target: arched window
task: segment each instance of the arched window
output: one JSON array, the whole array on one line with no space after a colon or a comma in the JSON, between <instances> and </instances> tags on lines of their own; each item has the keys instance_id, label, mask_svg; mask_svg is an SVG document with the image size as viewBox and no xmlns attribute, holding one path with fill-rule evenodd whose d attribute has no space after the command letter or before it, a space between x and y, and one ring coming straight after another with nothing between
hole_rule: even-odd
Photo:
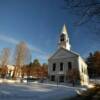
<instances>
[{"instance_id":1,"label":"arched window","mask_svg":"<svg viewBox=\"0 0 100 100\"><path fill-rule=\"evenodd\" d=\"M62 34L61 35L60 41L64 41L65 40L65 36L66 35Z\"/></svg>"}]
</instances>

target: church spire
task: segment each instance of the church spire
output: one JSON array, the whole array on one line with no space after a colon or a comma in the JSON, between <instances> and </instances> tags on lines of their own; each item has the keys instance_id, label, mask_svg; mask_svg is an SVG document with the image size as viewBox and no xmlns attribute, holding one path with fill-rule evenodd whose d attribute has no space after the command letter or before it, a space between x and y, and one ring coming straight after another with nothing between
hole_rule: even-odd
<instances>
[{"instance_id":1,"label":"church spire","mask_svg":"<svg viewBox=\"0 0 100 100\"><path fill-rule=\"evenodd\" d=\"M61 34L64 33L62 34L67 34L67 32L66 25L64 24L62 29Z\"/></svg>"},{"instance_id":2,"label":"church spire","mask_svg":"<svg viewBox=\"0 0 100 100\"><path fill-rule=\"evenodd\" d=\"M64 23L60 36L60 41L59 46L60 48L64 48L68 50L70 50L70 47L68 34L66 27L66 25Z\"/></svg>"}]
</instances>

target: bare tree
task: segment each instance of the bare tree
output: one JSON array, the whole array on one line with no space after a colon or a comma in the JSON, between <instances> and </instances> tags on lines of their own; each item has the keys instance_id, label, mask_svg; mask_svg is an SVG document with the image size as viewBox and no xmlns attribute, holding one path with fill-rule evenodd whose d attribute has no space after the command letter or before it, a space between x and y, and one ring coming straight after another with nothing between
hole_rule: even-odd
<instances>
[{"instance_id":1,"label":"bare tree","mask_svg":"<svg viewBox=\"0 0 100 100\"><path fill-rule=\"evenodd\" d=\"M91 20L93 17L93 20L97 22L100 23L100 0L64 0L66 4L65 7L67 9L72 10L70 11L81 16L81 18L79 22L76 24L82 24L86 22ZM95 20L94 19L95 17Z\"/></svg>"},{"instance_id":2,"label":"bare tree","mask_svg":"<svg viewBox=\"0 0 100 100\"><path fill-rule=\"evenodd\" d=\"M99 41L100 36L99 32L100 28L100 0L63 0L65 1L64 4L63 8L67 11L73 15L75 15L78 17L74 17L74 21L75 19L74 23L75 27L78 27L82 25L86 27L87 28L88 26L88 31L90 28L90 32L92 29L92 33L94 33L96 37L96 41L97 39L97 37ZM99 38L98 37L99 36Z\"/></svg>"},{"instance_id":3,"label":"bare tree","mask_svg":"<svg viewBox=\"0 0 100 100\"><path fill-rule=\"evenodd\" d=\"M0 56L1 60L0 58L1 62L1 76L2 78L6 77L7 71L8 71L7 66L9 62L10 56L10 49L8 48L4 48L2 51L1 58Z\"/></svg>"},{"instance_id":4,"label":"bare tree","mask_svg":"<svg viewBox=\"0 0 100 100\"><path fill-rule=\"evenodd\" d=\"M79 75L79 71L75 68L72 69L67 71L67 75L69 82L73 83L73 87L77 81L80 80Z\"/></svg>"},{"instance_id":5,"label":"bare tree","mask_svg":"<svg viewBox=\"0 0 100 100\"><path fill-rule=\"evenodd\" d=\"M2 50L1 59L1 65L2 67L7 65L9 63L10 55L10 49L9 48L5 48Z\"/></svg>"},{"instance_id":6,"label":"bare tree","mask_svg":"<svg viewBox=\"0 0 100 100\"><path fill-rule=\"evenodd\" d=\"M30 51L26 43L24 42L19 42L21 43L17 44L15 54L15 67L14 76L15 78L20 76L24 76L22 75L20 74L22 74L21 71L22 67L25 65L30 63L31 57Z\"/></svg>"}]
</instances>

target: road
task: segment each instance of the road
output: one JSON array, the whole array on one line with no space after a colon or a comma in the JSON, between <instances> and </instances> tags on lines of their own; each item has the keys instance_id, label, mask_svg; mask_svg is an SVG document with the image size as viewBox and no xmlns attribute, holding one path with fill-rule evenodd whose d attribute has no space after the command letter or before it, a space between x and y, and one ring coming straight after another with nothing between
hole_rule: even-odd
<instances>
[{"instance_id":1,"label":"road","mask_svg":"<svg viewBox=\"0 0 100 100\"><path fill-rule=\"evenodd\" d=\"M76 91L75 91L76 89L75 88L62 86L58 86L58 89L57 86L48 85L44 84L27 84L29 85L25 84L27 85L23 84L13 84L1 83L0 86L0 100L61 100L63 98L69 97L68 98L76 95Z\"/></svg>"}]
</instances>

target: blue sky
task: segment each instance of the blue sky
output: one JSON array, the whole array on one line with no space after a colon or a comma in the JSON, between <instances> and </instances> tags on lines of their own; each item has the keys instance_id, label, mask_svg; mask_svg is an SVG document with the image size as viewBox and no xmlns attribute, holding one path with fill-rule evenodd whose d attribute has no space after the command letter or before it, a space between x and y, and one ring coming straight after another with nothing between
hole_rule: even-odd
<instances>
[{"instance_id":1,"label":"blue sky","mask_svg":"<svg viewBox=\"0 0 100 100\"><path fill-rule=\"evenodd\" d=\"M57 45L59 37L60 32L62 27L64 23L66 24L70 39L70 42L73 50L79 53L84 57L85 57L90 53L88 52L92 52L96 50L100 50L100 45L97 39L96 35L92 34L93 33L92 29L95 27L90 27L88 23L87 26L84 26L84 25L77 28L75 27L73 23L79 19L80 17L76 15L74 15L70 12L66 11L67 10L62 9L62 7L64 4L63 0L0 0L0 52L3 48L7 47L13 50L18 42L23 41L27 42L27 43L31 49L32 55L32 59L38 58L42 63L47 61L48 56L49 56L57 49ZM90 28L90 30L87 29Z\"/></svg>"}]
</instances>

